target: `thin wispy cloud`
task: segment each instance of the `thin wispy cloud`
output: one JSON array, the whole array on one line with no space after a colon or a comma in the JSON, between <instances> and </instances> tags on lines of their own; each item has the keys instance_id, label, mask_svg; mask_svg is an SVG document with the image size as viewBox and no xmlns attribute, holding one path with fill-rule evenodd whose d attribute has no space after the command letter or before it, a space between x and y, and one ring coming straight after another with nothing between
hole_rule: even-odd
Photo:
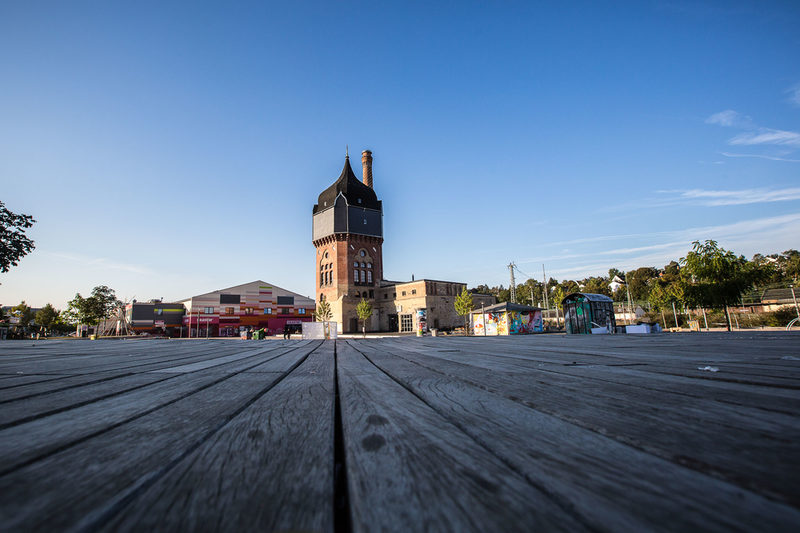
<instances>
[{"instance_id":1,"label":"thin wispy cloud","mask_svg":"<svg viewBox=\"0 0 800 533\"><path fill-rule=\"evenodd\" d=\"M800 147L800 133L791 131L760 127L753 123L749 117L733 110L725 110L709 116L704 122L721 126L747 130L729 139L727 144L737 146L772 145Z\"/></svg>"},{"instance_id":2,"label":"thin wispy cloud","mask_svg":"<svg viewBox=\"0 0 800 533\"><path fill-rule=\"evenodd\" d=\"M760 128L753 132L742 133L730 139L728 143L732 145L759 145L763 144L780 145L796 146L800 147L800 133L790 131L778 130L766 128Z\"/></svg>"},{"instance_id":3,"label":"thin wispy cloud","mask_svg":"<svg viewBox=\"0 0 800 533\"><path fill-rule=\"evenodd\" d=\"M111 260L104 258L91 257L75 254L56 252L44 252L45 254L55 258L64 259L88 267L93 267L103 269L123 271L139 274L150 275L155 274L152 270L144 266L128 263L124 263Z\"/></svg>"},{"instance_id":4,"label":"thin wispy cloud","mask_svg":"<svg viewBox=\"0 0 800 533\"><path fill-rule=\"evenodd\" d=\"M721 206L754 204L796 200L800 199L800 187L791 187L793 188L773 189L758 188L737 190L718 190L696 189L673 191L658 191L662 193L678 193L680 199L684 199L691 203L712 207Z\"/></svg>"},{"instance_id":5,"label":"thin wispy cloud","mask_svg":"<svg viewBox=\"0 0 800 533\"><path fill-rule=\"evenodd\" d=\"M733 110L726 110L721 112L713 114L705 120L706 123L713 124L725 127L745 127L751 124L749 117L744 116Z\"/></svg>"},{"instance_id":6,"label":"thin wispy cloud","mask_svg":"<svg viewBox=\"0 0 800 533\"><path fill-rule=\"evenodd\" d=\"M530 263L547 264L547 274L559 278L576 276L581 277L606 273L611 266L626 270L646 266L662 266L685 255L694 240L714 239L738 253L751 253L776 249L772 241L779 242L788 235L800 234L800 212L786 215L745 220L728 224L692 227L678 230L633 234L598 236L595 240L601 241L618 240L622 244L633 240L665 241L639 246L618 247L610 250L597 249L587 246L584 251L566 256L556 255L538 257ZM564 259L584 259L583 263L576 265L564 265ZM554 245L559 242L541 244L541 246ZM591 261L601 255L602 261ZM523 266L526 262L519 261Z\"/></svg>"},{"instance_id":7,"label":"thin wispy cloud","mask_svg":"<svg viewBox=\"0 0 800 533\"><path fill-rule=\"evenodd\" d=\"M797 106L800 106L800 83L798 83L786 91L789 93L789 102Z\"/></svg>"},{"instance_id":8,"label":"thin wispy cloud","mask_svg":"<svg viewBox=\"0 0 800 533\"><path fill-rule=\"evenodd\" d=\"M720 154L726 157L733 158L755 158L771 160L775 161L794 162L800 162L800 159L793 159L785 158L774 156L763 155L757 154L741 154L737 153L721 152Z\"/></svg>"}]
</instances>

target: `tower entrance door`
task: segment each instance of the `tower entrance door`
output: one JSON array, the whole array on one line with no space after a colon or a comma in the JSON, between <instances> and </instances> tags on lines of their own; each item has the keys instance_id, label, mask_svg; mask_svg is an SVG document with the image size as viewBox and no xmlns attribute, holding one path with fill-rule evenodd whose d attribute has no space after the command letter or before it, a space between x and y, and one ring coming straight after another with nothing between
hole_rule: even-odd
<instances>
[{"instance_id":1,"label":"tower entrance door","mask_svg":"<svg viewBox=\"0 0 800 533\"><path fill-rule=\"evenodd\" d=\"M348 330L352 333L355 333L359 331L358 326L359 326L357 318L351 318L350 321L350 330Z\"/></svg>"},{"instance_id":2,"label":"tower entrance door","mask_svg":"<svg viewBox=\"0 0 800 533\"><path fill-rule=\"evenodd\" d=\"M395 332L399 331L398 314L389 314L388 317L389 331Z\"/></svg>"}]
</instances>

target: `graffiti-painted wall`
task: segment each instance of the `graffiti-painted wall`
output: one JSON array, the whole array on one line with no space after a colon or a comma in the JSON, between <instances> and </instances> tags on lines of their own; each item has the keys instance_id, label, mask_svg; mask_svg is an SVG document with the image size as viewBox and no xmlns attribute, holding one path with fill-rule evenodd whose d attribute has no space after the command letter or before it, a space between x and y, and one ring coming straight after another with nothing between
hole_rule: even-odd
<instances>
[{"instance_id":1,"label":"graffiti-painted wall","mask_svg":"<svg viewBox=\"0 0 800 533\"><path fill-rule=\"evenodd\" d=\"M541 311L537 310L532 312L518 311L489 312L482 314L479 313L473 314L473 331L475 336L490 335L509 335L533 333L543 331L543 324Z\"/></svg>"}]
</instances>

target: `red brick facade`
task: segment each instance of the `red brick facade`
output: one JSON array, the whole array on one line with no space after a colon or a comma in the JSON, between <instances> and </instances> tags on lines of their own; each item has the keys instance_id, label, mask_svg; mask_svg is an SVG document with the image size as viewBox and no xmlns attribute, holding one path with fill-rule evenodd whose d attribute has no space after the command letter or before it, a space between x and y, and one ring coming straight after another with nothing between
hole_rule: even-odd
<instances>
[{"instance_id":1,"label":"red brick facade","mask_svg":"<svg viewBox=\"0 0 800 533\"><path fill-rule=\"evenodd\" d=\"M314 242L317 251L316 280L316 294L319 302L321 297L331 302L343 297L358 300L363 296L368 299L374 299L374 292L383 276L382 249L383 238L351 234L335 234ZM360 280L363 275L364 281Z\"/></svg>"}]
</instances>

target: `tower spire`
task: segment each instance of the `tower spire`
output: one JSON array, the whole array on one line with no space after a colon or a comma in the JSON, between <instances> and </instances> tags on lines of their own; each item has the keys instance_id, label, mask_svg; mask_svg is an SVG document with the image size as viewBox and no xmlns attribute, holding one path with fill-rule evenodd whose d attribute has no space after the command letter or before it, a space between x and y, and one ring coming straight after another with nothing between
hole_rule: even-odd
<instances>
[{"instance_id":1,"label":"tower spire","mask_svg":"<svg viewBox=\"0 0 800 533\"><path fill-rule=\"evenodd\" d=\"M346 143L346 158L349 159L349 147Z\"/></svg>"}]
</instances>

